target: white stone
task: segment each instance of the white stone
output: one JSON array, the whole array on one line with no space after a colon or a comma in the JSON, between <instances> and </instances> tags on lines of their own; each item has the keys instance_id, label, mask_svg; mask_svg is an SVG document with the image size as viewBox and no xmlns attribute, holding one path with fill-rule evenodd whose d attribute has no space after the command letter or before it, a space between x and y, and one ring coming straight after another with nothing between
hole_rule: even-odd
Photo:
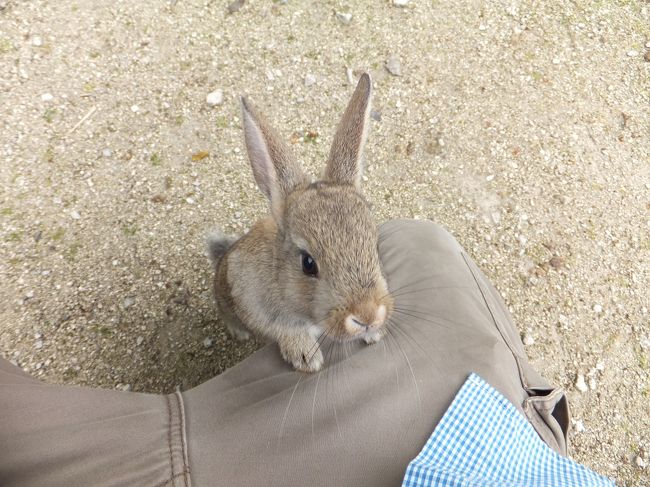
<instances>
[{"instance_id":1,"label":"white stone","mask_svg":"<svg viewBox=\"0 0 650 487\"><path fill-rule=\"evenodd\" d=\"M32 37L32 42L31 40L32 45L38 47L42 46L43 42L41 37L37 35L36 35Z\"/></svg>"},{"instance_id":2,"label":"white stone","mask_svg":"<svg viewBox=\"0 0 650 487\"><path fill-rule=\"evenodd\" d=\"M647 465L647 463L639 454L637 457L636 455L635 462L636 466L642 469L645 469Z\"/></svg>"},{"instance_id":3,"label":"white stone","mask_svg":"<svg viewBox=\"0 0 650 487\"><path fill-rule=\"evenodd\" d=\"M44 102L48 102L53 100L54 98L55 97L51 94L49 93L45 93L41 95L41 100Z\"/></svg>"},{"instance_id":4,"label":"white stone","mask_svg":"<svg viewBox=\"0 0 650 487\"><path fill-rule=\"evenodd\" d=\"M138 336L136 340L136 345L139 346L141 345L144 339L142 336Z\"/></svg>"},{"instance_id":5,"label":"white stone","mask_svg":"<svg viewBox=\"0 0 650 487\"><path fill-rule=\"evenodd\" d=\"M575 385L577 389L581 392L585 392L588 391L588 387L585 381L585 377L581 374L578 374L577 377Z\"/></svg>"},{"instance_id":6,"label":"white stone","mask_svg":"<svg viewBox=\"0 0 650 487\"><path fill-rule=\"evenodd\" d=\"M579 433L585 432L585 428L583 422L580 420L575 420L573 421L574 427L576 432Z\"/></svg>"},{"instance_id":7,"label":"white stone","mask_svg":"<svg viewBox=\"0 0 650 487\"><path fill-rule=\"evenodd\" d=\"M317 80L315 75L311 74L307 74L304 78L304 83L305 87L309 87L315 84Z\"/></svg>"},{"instance_id":8,"label":"white stone","mask_svg":"<svg viewBox=\"0 0 650 487\"><path fill-rule=\"evenodd\" d=\"M212 346L213 342L212 338L207 337L207 338L204 339L202 343L205 348L208 348Z\"/></svg>"},{"instance_id":9,"label":"white stone","mask_svg":"<svg viewBox=\"0 0 650 487\"><path fill-rule=\"evenodd\" d=\"M109 148L104 148L102 151L102 156L106 158L108 158L112 156L112 150Z\"/></svg>"},{"instance_id":10,"label":"white stone","mask_svg":"<svg viewBox=\"0 0 650 487\"><path fill-rule=\"evenodd\" d=\"M638 55L639 53L638 51L634 50L630 50L627 52L627 56L632 57L634 57Z\"/></svg>"},{"instance_id":11,"label":"white stone","mask_svg":"<svg viewBox=\"0 0 650 487\"><path fill-rule=\"evenodd\" d=\"M393 5L397 7L406 7L409 3L410 0L393 0Z\"/></svg>"},{"instance_id":12,"label":"white stone","mask_svg":"<svg viewBox=\"0 0 650 487\"><path fill-rule=\"evenodd\" d=\"M217 106L222 104L224 99L223 92L221 89L217 89L209 93L206 97L206 103L210 106Z\"/></svg>"},{"instance_id":13,"label":"white stone","mask_svg":"<svg viewBox=\"0 0 650 487\"><path fill-rule=\"evenodd\" d=\"M336 16L338 20L342 23L347 25L351 22L352 18L352 14L348 12L336 12Z\"/></svg>"},{"instance_id":14,"label":"white stone","mask_svg":"<svg viewBox=\"0 0 650 487\"><path fill-rule=\"evenodd\" d=\"M602 305L598 304L595 304L592 309L593 309L594 312L599 314L603 312L603 308Z\"/></svg>"},{"instance_id":15,"label":"white stone","mask_svg":"<svg viewBox=\"0 0 650 487\"><path fill-rule=\"evenodd\" d=\"M526 334L523 339L523 343L528 346L533 345L535 342L534 338L530 335Z\"/></svg>"},{"instance_id":16,"label":"white stone","mask_svg":"<svg viewBox=\"0 0 650 487\"><path fill-rule=\"evenodd\" d=\"M486 181L488 182L492 181L495 177L495 175L489 175L486 177Z\"/></svg>"},{"instance_id":17,"label":"white stone","mask_svg":"<svg viewBox=\"0 0 650 487\"><path fill-rule=\"evenodd\" d=\"M130 108L133 113L135 113L139 112L140 109L139 106L134 104Z\"/></svg>"},{"instance_id":18,"label":"white stone","mask_svg":"<svg viewBox=\"0 0 650 487\"><path fill-rule=\"evenodd\" d=\"M35 343L34 347L37 349L41 349L42 348L44 344L43 340L37 340Z\"/></svg>"},{"instance_id":19,"label":"white stone","mask_svg":"<svg viewBox=\"0 0 650 487\"><path fill-rule=\"evenodd\" d=\"M401 76L402 74L401 68L401 64L399 60L396 56L391 56L386 62L386 68L389 72L391 74L395 76Z\"/></svg>"}]
</instances>

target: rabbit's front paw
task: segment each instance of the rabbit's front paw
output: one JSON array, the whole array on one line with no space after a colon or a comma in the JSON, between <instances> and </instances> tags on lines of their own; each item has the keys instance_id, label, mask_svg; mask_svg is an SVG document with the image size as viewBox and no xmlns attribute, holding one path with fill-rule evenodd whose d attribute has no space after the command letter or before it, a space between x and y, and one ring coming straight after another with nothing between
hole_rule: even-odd
<instances>
[{"instance_id":1,"label":"rabbit's front paw","mask_svg":"<svg viewBox=\"0 0 650 487\"><path fill-rule=\"evenodd\" d=\"M291 363L296 370L311 373L321 370L324 363L324 359L319 345L313 337L308 334L301 334L283 338L279 342L280 349L283 357L287 362Z\"/></svg>"}]
</instances>

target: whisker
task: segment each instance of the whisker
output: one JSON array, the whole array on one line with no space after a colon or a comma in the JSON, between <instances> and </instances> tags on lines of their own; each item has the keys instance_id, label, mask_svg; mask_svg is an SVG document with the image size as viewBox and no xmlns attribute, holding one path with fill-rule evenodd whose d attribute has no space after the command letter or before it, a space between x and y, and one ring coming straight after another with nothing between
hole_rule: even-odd
<instances>
[{"instance_id":1,"label":"whisker","mask_svg":"<svg viewBox=\"0 0 650 487\"><path fill-rule=\"evenodd\" d=\"M450 328L450 326L446 326L442 323L433 320L429 318L425 318L424 316L416 314L415 312L406 311L398 308L394 308L393 312L400 314L413 318L420 320L446 328Z\"/></svg>"},{"instance_id":2,"label":"whisker","mask_svg":"<svg viewBox=\"0 0 650 487\"><path fill-rule=\"evenodd\" d=\"M312 404L311 422L312 442L314 442L315 438L315 430L314 421L315 407L318 388L321 375L322 371L317 372L317 378L315 386L313 399Z\"/></svg>"},{"instance_id":3,"label":"whisker","mask_svg":"<svg viewBox=\"0 0 650 487\"><path fill-rule=\"evenodd\" d=\"M412 377L413 382L416 392L418 399L418 407L421 408L421 397L419 387L417 383L417 380L414 373L412 365L406 353L403 349L396 337L393 336L400 352L404 358L407 364ZM388 329L389 334L392 334L392 330Z\"/></svg>"},{"instance_id":4,"label":"whisker","mask_svg":"<svg viewBox=\"0 0 650 487\"><path fill-rule=\"evenodd\" d=\"M286 422L288 415L289 410L295 394L298 387L301 381L304 376L305 375L301 374L298 379L294 387L288 403L283 416L278 436L278 441L281 440L283 432Z\"/></svg>"}]
</instances>

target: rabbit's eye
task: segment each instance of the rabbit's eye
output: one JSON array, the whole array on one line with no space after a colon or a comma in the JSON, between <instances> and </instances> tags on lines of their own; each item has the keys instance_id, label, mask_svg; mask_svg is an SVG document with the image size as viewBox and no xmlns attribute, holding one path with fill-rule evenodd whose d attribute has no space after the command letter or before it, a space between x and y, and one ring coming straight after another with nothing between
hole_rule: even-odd
<instances>
[{"instance_id":1,"label":"rabbit's eye","mask_svg":"<svg viewBox=\"0 0 650 487\"><path fill-rule=\"evenodd\" d=\"M312 256L305 252L302 252L302 270L306 275L315 276L318 274L318 267L315 261Z\"/></svg>"}]
</instances>

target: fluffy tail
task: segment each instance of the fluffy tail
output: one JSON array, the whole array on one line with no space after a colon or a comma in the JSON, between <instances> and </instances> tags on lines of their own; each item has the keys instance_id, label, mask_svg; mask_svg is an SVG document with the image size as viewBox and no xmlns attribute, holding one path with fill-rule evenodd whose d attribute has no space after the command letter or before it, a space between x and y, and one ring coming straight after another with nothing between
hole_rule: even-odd
<instances>
[{"instance_id":1,"label":"fluffy tail","mask_svg":"<svg viewBox=\"0 0 650 487\"><path fill-rule=\"evenodd\" d=\"M207 236L208 257L215 266L231 246L237 241L237 237L226 235L220 231L215 231Z\"/></svg>"}]
</instances>

